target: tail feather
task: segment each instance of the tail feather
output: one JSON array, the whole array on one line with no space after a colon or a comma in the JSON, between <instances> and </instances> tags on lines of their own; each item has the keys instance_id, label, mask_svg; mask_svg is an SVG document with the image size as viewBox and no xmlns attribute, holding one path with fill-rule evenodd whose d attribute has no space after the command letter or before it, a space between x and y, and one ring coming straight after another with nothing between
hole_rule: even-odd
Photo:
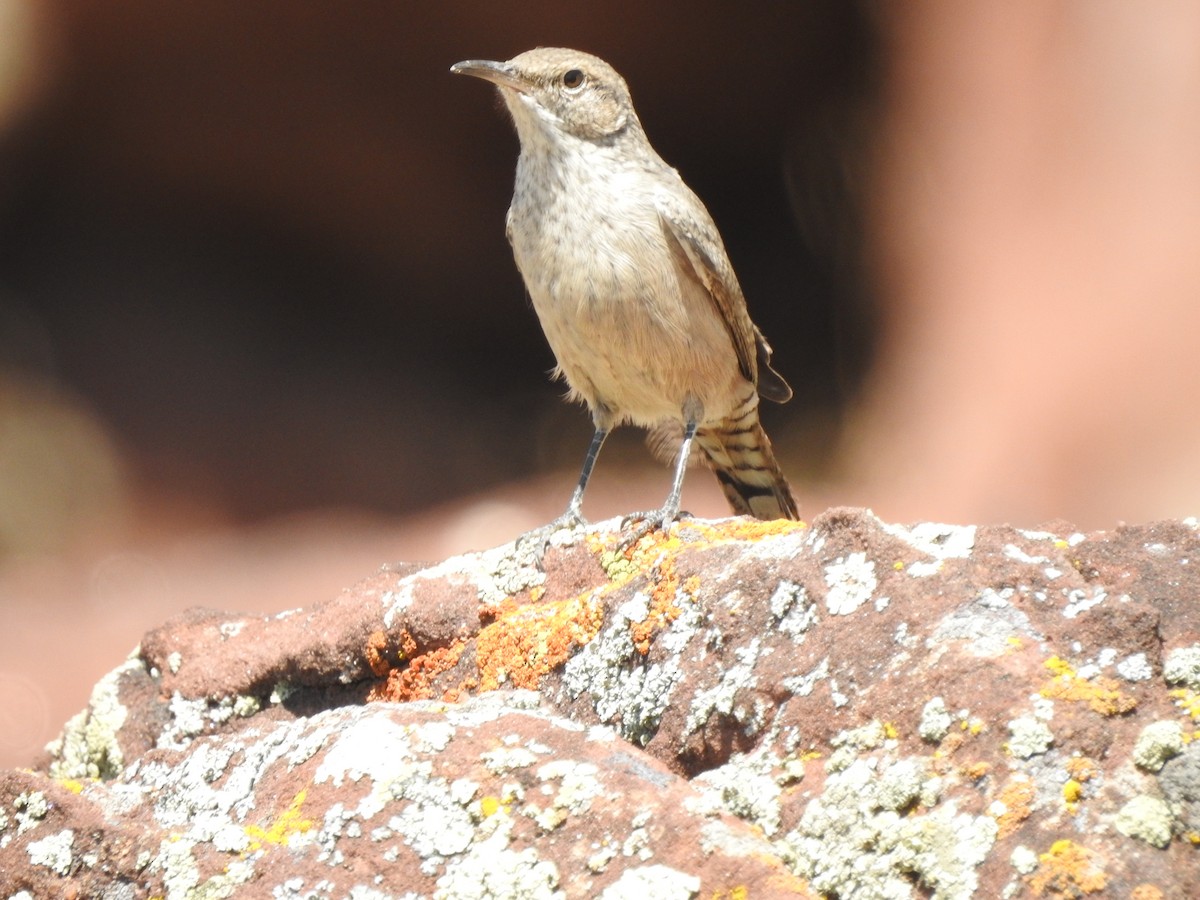
<instances>
[{"instance_id":1,"label":"tail feather","mask_svg":"<svg viewBox=\"0 0 1200 900\"><path fill-rule=\"evenodd\" d=\"M774 456L770 441L759 421L757 408L750 408L737 418L728 419L716 426L704 427L697 432L696 442L714 471L728 502L735 513L765 520L799 518L798 508L787 481Z\"/></svg>"}]
</instances>

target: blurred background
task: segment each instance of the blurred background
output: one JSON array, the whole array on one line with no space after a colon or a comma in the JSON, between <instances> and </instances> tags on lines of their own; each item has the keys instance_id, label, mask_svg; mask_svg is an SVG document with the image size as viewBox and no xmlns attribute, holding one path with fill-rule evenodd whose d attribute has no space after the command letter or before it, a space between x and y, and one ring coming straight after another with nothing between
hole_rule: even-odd
<instances>
[{"instance_id":1,"label":"blurred background","mask_svg":"<svg viewBox=\"0 0 1200 900\"><path fill-rule=\"evenodd\" d=\"M537 45L577 46L606 58L627 77L651 141L707 203L723 234L752 310L797 398L763 414L807 517L832 504L866 505L892 521L1070 523L1085 530L1199 511L1200 157L1200 6L1183 0L1136 6L1113 0L991 2L617 3L597 7L545 2L416 4L290 2L171 4L156 0L0 0L0 617L0 766L26 763L147 629L189 606L271 612L325 599L388 561L434 559L501 543L561 512L576 478L591 424L545 377L553 365L502 234L518 145L492 90L446 71L459 58L506 58ZM661 503L670 479L631 430L606 446L584 509L594 520ZM711 475L694 472L685 487L685 507L702 516L725 512Z\"/></svg>"}]
</instances>

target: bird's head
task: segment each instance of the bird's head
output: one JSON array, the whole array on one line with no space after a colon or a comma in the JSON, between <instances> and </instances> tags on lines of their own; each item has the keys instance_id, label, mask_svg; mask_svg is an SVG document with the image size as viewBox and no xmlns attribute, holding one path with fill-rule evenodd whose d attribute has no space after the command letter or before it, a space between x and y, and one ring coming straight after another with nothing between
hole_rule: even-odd
<instances>
[{"instance_id":1,"label":"bird's head","mask_svg":"<svg viewBox=\"0 0 1200 900\"><path fill-rule=\"evenodd\" d=\"M523 143L540 132L553 141L562 133L586 141L603 141L631 130L641 132L627 85L619 73L603 60L584 52L561 48L536 48L504 62L485 60L468 60L454 64L450 71L484 79L496 85L513 118Z\"/></svg>"}]
</instances>

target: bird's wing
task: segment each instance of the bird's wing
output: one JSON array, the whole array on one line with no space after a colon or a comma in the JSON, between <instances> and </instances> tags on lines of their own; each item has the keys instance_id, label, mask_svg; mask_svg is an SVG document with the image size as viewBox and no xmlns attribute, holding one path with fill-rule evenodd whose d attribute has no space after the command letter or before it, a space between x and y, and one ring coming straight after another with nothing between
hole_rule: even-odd
<instances>
[{"instance_id":1,"label":"bird's wing","mask_svg":"<svg viewBox=\"0 0 1200 900\"><path fill-rule=\"evenodd\" d=\"M685 196L692 202L683 202L676 191L660 191L656 198L656 206L662 228L682 270L694 276L705 289L730 336L743 377L757 386L760 395L777 402L785 402L792 397L791 387L770 366L771 349L749 316L744 298L716 227L698 199L689 193Z\"/></svg>"}]
</instances>

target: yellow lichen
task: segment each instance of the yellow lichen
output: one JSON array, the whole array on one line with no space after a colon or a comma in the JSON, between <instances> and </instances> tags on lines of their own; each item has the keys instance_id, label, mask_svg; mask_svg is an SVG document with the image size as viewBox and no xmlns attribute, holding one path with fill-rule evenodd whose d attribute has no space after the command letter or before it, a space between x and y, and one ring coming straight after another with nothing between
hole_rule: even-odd
<instances>
[{"instance_id":1,"label":"yellow lichen","mask_svg":"<svg viewBox=\"0 0 1200 900\"><path fill-rule=\"evenodd\" d=\"M1188 688L1170 690L1168 694L1182 711L1194 720L1200 720L1200 693Z\"/></svg>"},{"instance_id":2,"label":"yellow lichen","mask_svg":"<svg viewBox=\"0 0 1200 900\"><path fill-rule=\"evenodd\" d=\"M1118 681L1103 676L1090 679L1081 678L1068 663L1054 655L1044 665L1055 675L1041 687L1039 692L1044 698L1086 703L1092 710L1105 717L1120 715L1132 711L1136 706L1136 699L1120 691Z\"/></svg>"},{"instance_id":3,"label":"yellow lichen","mask_svg":"<svg viewBox=\"0 0 1200 900\"><path fill-rule=\"evenodd\" d=\"M264 845L286 846L294 835L307 832L314 827L313 821L302 817L301 808L306 798L307 790L302 788L295 796L288 807L271 823L265 827L254 825L245 826L244 831L250 842L248 850L252 852L262 849Z\"/></svg>"},{"instance_id":4,"label":"yellow lichen","mask_svg":"<svg viewBox=\"0 0 1200 900\"><path fill-rule=\"evenodd\" d=\"M1051 656L1044 664L1045 668L1051 671L1055 676L1062 676L1064 675L1071 676L1075 675L1075 671L1069 663L1057 656Z\"/></svg>"},{"instance_id":5,"label":"yellow lichen","mask_svg":"<svg viewBox=\"0 0 1200 900\"><path fill-rule=\"evenodd\" d=\"M1069 779L1063 784L1062 791L1064 801L1070 811L1074 812L1083 794L1083 788L1082 783L1074 779Z\"/></svg>"},{"instance_id":6,"label":"yellow lichen","mask_svg":"<svg viewBox=\"0 0 1200 900\"><path fill-rule=\"evenodd\" d=\"M494 795L486 795L479 800L479 807L480 815L485 819L494 815L499 812L507 812L511 804L511 799L507 800Z\"/></svg>"},{"instance_id":7,"label":"yellow lichen","mask_svg":"<svg viewBox=\"0 0 1200 900\"><path fill-rule=\"evenodd\" d=\"M688 518L671 526L666 532L652 531L629 546L620 546L617 535L590 533L587 538L589 550L597 556L602 567L614 586L618 587L655 566L661 558L673 556L688 546L699 544L717 545L735 542L759 541L769 537L786 534L809 527L802 521L777 520L769 521L740 517L714 524Z\"/></svg>"}]
</instances>

